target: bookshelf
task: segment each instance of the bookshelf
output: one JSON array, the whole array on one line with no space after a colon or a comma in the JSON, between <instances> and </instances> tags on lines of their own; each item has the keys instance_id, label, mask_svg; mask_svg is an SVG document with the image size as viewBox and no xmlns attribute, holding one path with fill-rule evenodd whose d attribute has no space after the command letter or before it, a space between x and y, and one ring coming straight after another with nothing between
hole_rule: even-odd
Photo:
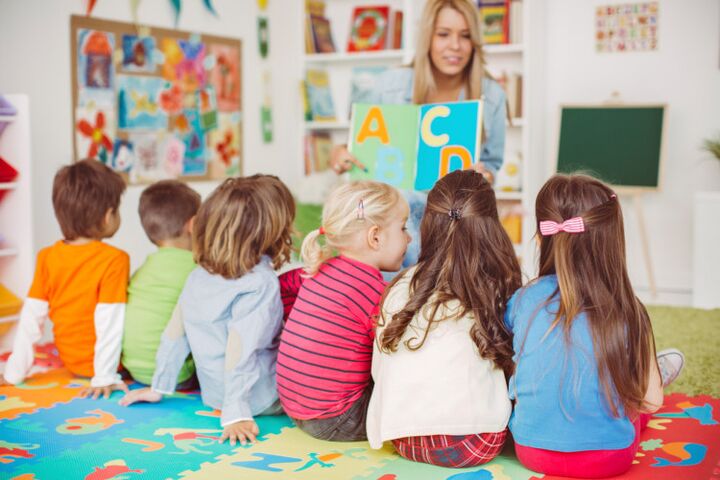
<instances>
[{"instance_id":1,"label":"bookshelf","mask_svg":"<svg viewBox=\"0 0 720 480\"><path fill-rule=\"evenodd\" d=\"M385 0L381 2L369 0L325 0L325 16L330 20L336 53L302 54L300 79L304 79L306 70L319 68L327 71L336 115L336 121L304 121L298 148L299 155L298 168L302 168L305 148L304 136L312 133L329 134L334 145L347 143L349 124L349 105L352 68L363 66L398 66L410 64L414 56L414 45L421 13L425 4L425 0ZM544 165L538 165L533 155L543 150L543 137L538 126L542 124L542 106L538 100L542 95L534 93L542 90L542 76L534 73L542 68L542 33L539 29L545 14L542 7L535 2L523 0L520 18L522 43L490 44L483 46L488 71L497 78L504 72L522 75L521 97L522 101L522 114L511 119L506 128L505 166L519 156L519 178L514 180L517 189L506 191L496 181L496 194L500 211L514 211L520 214L520 241L513 245L520 259L524 277L531 278L537 273L534 238L534 200L538 183L532 180L541 178ZM355 6L387 4L392 10L403 10L402 49L355 53L346 52L352 12ZM305 11L302 10L300 31L305 34ZM299 98L299 112L303 112L302 102ZM304 38L300 48L304 48Z\"/></svg>"},{"instance_id":2,"label":"bookshelf","mask_svg":"<svg viewBox=\"0 0 720 480\"><path fill-rule=\"evenodd\" d=\"M32 201L30 192L31 184L31 173L29 103L27 95L3 95L17 110L17 116L2 118L10 123L0 137L0 155L19 172L17 180L7 183L0 183L0 190L4 191L5 196L0 201L0 233L5 240L0 247L0 282L17 297L23 299L33 278ZM14 324L19 318L18 314L0 316L0 351L4 351L11 347L11 342L14 332Z\"/></svg>"}]
</instances>

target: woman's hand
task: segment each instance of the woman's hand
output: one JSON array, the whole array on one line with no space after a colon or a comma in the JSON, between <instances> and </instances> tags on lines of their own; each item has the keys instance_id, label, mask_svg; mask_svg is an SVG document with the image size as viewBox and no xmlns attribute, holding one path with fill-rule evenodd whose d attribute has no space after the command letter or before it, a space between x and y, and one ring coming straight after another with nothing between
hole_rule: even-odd
<instances>
[{"instance_id":1,"label":"woman's hand","mask_svg":"<svg viewBox=\"0 0 720 480\"><path fill-rule=\"evenodd\" d=\"M367 172L365 165L358 161L356 157L351 154L347 148L347 145L335 145L331 152L330 163L331 167L338 175L350 170L352 168L353 164L362 170Z\"/></svg>"},{"instance_id":2,"label":"woman's hand","mask_svg":"<svg viewBox=\"0 0 720 480\"><path fill-rule=\"evenodd\" d=\"M241 421L230 424L224 427L223 433L218 443L222 443L228 438L232 447L239 441L241 445L246 445L246 443L256 443L257 439L256 438L259 433L259 429L256 423L252 420L245 421Z\"/></svg>"},{"instance_id":3,"label":"woman's hand","mask_svg":"<svg viewBox=\"0 0 720 480\"><path fill-rule=\"evenodd\" d=\"M159 402L162 398L162 394L152 391L152 389L148 387L144 388L133 390L127 393L118 403L122 406L128 406L134 403L139 402L146 402L155 403Z\"/></svg>"},{"instance_id":4,"label":"woman's hand","mask_svg":"<svg viewBox=\"0 0 720 480\"><path fill-rule=\"evenodd\" d=\"M82 398L91 398L94 400L101 396L105 398L105 399L109 399L112 391L117 390L122 391L127 394L129 390L126 384L121 382L116 384L100 387L88 387L84 389L79 393Z\"/></svg>"},{"instance_id":5,"label":"woman's hand","mask_svg":"<svg viewBox=\"0 0 720 480\"><path fill-rule=\"evenodd\" d=\"M473 170L483 175L488 182L492 185L494 181L494 175L491 171L486 169L483 162L478 161L477 163L471 165L467 170Z\"/></svg>"}]
</instances>

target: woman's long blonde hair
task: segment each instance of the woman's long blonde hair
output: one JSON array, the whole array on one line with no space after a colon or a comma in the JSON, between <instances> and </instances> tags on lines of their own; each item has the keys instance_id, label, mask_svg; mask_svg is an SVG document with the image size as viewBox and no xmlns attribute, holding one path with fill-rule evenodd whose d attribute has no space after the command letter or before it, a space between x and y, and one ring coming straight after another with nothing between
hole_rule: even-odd
<instances>
[{"instance_id":1,"label":"woman's long blonde hair","mask_svg":"<svg viewBox=\"0 0 720 480\"><path fill-rule=\"evenodd\" d=\"M239 278L259 263L262 255L268 255L276 269L290 259L295 205L292 195L282 181L272 175L256 175L249 177L228 178L202 203L195 220L193 230L193 253L195 262L209 272L230 279Z\"/></svg>"},{"instance_id":2,"label":"woman's long blonde hair","mask_svg":"<svg viewBox=\"0 0 720 480\"><path fill-rule=\"evenodd\" d=\"M392 210L400 202L407 202L394 187L380 182L372 181L354 181L340 186L331 193L323 208L321 227L324 233L318 228L307 235L302 243L301 254L304 264L304 270L308 276L315 275L323 263L334 255L334 251L346 248L353 237L357 232L371 225L385 226L391 219ZM325 239L324 244L320 244L320 238L323 234Z\"/></svg>"},{"instance_id":3,"label":"woman's long blonde hair","mask_svg":"<svg viewBox=\"0 0 720 480\"><path fill-rule=\"evenodd\" d=\"M438 15L443 8L449 7L462 14L467 23L474 52L465 70L466 89L467 99L479 99L482 95L482 80L483 76L489 76L485 69L485 63L481 40L480 25L477 7L469 0L428 0L421 17L415 56L413 63L414 73L413 103L418 104L426 103L429 96L436 88L430 55L430 50Z\"/></svg>"}]
</instances>

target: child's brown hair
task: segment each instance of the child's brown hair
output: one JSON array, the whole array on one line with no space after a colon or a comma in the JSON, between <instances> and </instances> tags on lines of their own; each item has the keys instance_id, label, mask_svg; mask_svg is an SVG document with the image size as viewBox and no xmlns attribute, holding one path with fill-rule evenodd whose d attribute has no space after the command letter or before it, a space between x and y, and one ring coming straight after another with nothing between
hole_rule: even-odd
<instances>
[{"instance_id":1,"label":"child's brown hair","mask_svg":"<svg viewBox=\"0 0 720 480\"><path fill-rule=\"evenodd\" d=\"M117 212L122 194L127 186L121 176L105 165L95 159L85 159L60 169L55 176L53 184L52 199L55 214L65 239L72 240L82 237L100 239L103 235L104 224L106 213L110 210Z\"/></svg>"},{"instance_id":2,"label":"child's brown hair","mask_svg":"<svg viewBox=\"0 0 720 480\"><path fill-rule=\"evenodd\" d=\"M152 242L157 245L162 241L174 239L180 237L187 222L196 215L201 203L201 196L186 184L176 180L163 180L152 184L143 191L140 198L138 211L144 231Z\"/></svg>"},{"instance_id":3,"label":"child's brown hair","mask_svg":"<svg viewBox=\"0 0 720 480\"><path fill-rule=\"evenodd\" d=\"M282 181L272 175L255 175L250 177L228 178L202 204L196 217L193 232L193 250L195 262L211 273L220 275L228 279L239 278L258 264L262 255L268 255L276 269L290 259L295 205L293 197Z\"/></svg>"},{"instance_id":4,"label":"child's brown hair","mask_svg":"<svg viewBox=\"0 0 720 480\"><path fill-rule=\"evenodd\" d=\"M655 358L655 347L652 329L647 311L634 294L627 272L622 211L618 200L612 189L600 181L587 175L554 175L540 190L536 199L536 214L540 244L539 276L557 274L560 306L551 328L561 327L568 342L573 321L582 312L586 313L598 367L599 379L613 414L618 415L620 408L627 414L639 412L644 406L651 364ZM540 235L540 221L562 222L577 217L582 219L584 232ZM558 292L553 292L550 301Z\"/></svg>"},{"instance_id":5,"label":"child's brown hair","mask_svg":"<svg viewBox=\"0 0 720 480\"><path fill-rule=\"evenodd\" d=\"M407 349L416 350L422 346L434 322L443 321L438 312L447 301L458 300L461 306L458 316L472 314L475 323L469 333L482 357L493 362L508 375L513 371L513 352L511 335L505 327L503 319L508 299L521 285L520 267L511 242L499 221L494 191L482 174L469 170L452 172L440 179L428 194L427 205L420 227L421 250L416 269L410 282L410 299L403 309L387 320L382 315L379 321L381 325L387 324L379 340L380 348L386 352L394 351L413 318L420 311L427 312L428 324L425 330L405 343ZM385 296L402 276L400 274L385 290Z\"/></svg>"}]
</instances>

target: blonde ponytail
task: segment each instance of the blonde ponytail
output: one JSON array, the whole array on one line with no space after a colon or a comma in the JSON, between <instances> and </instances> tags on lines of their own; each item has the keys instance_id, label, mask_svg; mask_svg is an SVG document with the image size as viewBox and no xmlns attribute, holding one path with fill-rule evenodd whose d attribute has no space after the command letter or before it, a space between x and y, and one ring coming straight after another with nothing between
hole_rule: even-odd
<instances>
[{"instance_id":1,"label":"blonde ponytail","mask_svg":"<svg viewBox=\"0 0 720 480\"><path fill-rule=\"evenodd\" d=\"M329 196L323 209L321 229L322 227L325 238L324 245L320 243L319 235L323 235L319 229L312 231L304 240L301 249L301 254L306 275L311 276L316 274L324 262L331 258L335 251L339 251L349 246L353 236L360 230L372 225L385 226L390 220L393 208L400 202L406 202L401 194L392 186L377 181L354 181L342 185L334 190Z\"/></svg>"}]
</instances>

